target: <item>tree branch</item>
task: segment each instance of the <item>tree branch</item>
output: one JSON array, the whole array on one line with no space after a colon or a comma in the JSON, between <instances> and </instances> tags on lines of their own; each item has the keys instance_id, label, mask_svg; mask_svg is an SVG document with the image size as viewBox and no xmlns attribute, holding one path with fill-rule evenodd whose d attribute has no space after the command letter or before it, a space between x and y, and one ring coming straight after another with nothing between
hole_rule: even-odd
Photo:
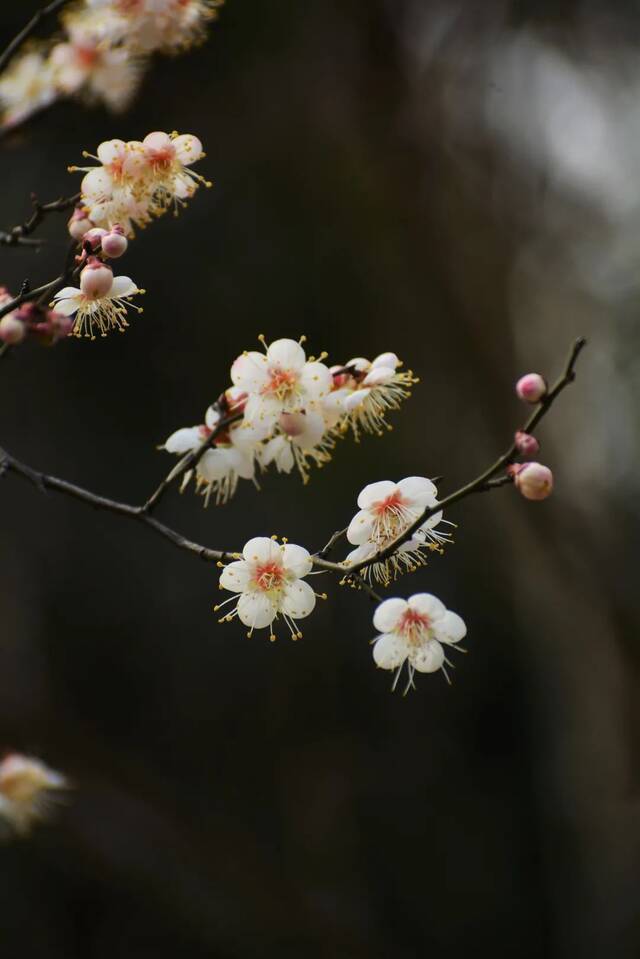
<instances>
[{"instance_id":1,"label":"tree branch","mask_svg":"<svg viewBox=\"0 0 640 959\"><path fill-rule=\"evenodd\" d=\"M55 13L63 7L69 0L54 0L43 7L34 14L25 26L11 41L0 55L0 73L3 71L13 56L27 39L33 34L43 19L50 15Z\"/></svg>"},{"instance_id":2,"label":"tree branch","mask_svg":"<svg viewBox=\"0 0 640 959\"><path fill-rule=\"evenodd\" d=\"M41 246L45 241L39 238L31 238L30 236L50 213L64 212L74 207L80 199L82 194L78 193L70 197L62 198L43 204L39 202L33 193L32 198L34 213L23 223L13 227L10 231L0 232L0 245L15 246L19 245L37 247Z\"/></svg>"}]
</instances>

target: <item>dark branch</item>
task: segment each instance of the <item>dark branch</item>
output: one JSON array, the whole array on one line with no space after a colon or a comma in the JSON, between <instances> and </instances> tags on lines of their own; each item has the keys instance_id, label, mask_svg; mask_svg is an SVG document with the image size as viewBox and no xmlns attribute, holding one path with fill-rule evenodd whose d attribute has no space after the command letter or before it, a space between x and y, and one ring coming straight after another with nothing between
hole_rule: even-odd
<instances>
[{"instance_id":1,"label":"dark branch","mask_svg":"<svg viewBox=\"0 0 640 959\"><path fill-rule=\"evenodd\" d=\"M45 241L39 238L32 238L31 235L49 214L68 211L74 207L80 199L81 194L77 193L73 196L59 199L43 204L39 203L35 195L31 196L34 210L31 216L23 223L6 232L0 232L0 244L8 246L15 246L19 245L37 247L41 246Z\"/></svg>"},{"instance_id":2,"label":"dark branch","mask_svg":"<svg viewBox=\"0 0 640 959\"><path fill-rule=\"evenodd\" d=\"M0 55L0 73L3 71L13 56L27 39L33 34L43 19L55 13L63 7L69 0L52 0L53 1L43 7L34 14L22 30L17 34Z\"/></svg>"}]
</instances>

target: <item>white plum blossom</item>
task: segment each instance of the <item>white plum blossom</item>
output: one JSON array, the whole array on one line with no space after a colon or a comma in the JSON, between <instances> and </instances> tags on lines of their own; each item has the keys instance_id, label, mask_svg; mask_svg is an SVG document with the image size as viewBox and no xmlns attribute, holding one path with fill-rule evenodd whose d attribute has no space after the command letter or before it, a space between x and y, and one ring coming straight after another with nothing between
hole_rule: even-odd
<instances>
[{"instance_id":1,"label":"white plum blossom","mask_svg":"<svg viewBox=\"0 0 640 959\"><path fill-rule=\"evenodd\" d=\"M400 372L401 362L395 353L387 352L370 361L363 357L353 358L342 367L332 367L335 395L333 401L334 408L343 412L342 429L351 427L357 441L361 430L382 436L383 431L390 428L386 421L387 412L399 409L401 402L412 394L410 387L418 382L412 371Z\"/></svg>"},{"instance_id":2,"label":"white plum blossom","mask_svg":"<svg viewBox=\"0 0 640 959\"><path fill-rule=\"evenodd\" d=\"M69 783L63 775L51 769L37 759L10 752L0 763L0 817L10 829L21 835L27 834L34 823L39 820L44 819L54 803L54 794L69 788Z\"/></svg>"},{"instance_id":3,"label":"white plum blossom","mask_svg":"<svg viewBox=\"0 0 640 959\"><path fill-rule=\"evenodd\" d=\"M379 634L374 641L373 658L378 667L388 670L397 670L393 686L395 688L405 662L408 668L408 682L405 692L412 687L415 671L428 673L443 669L446 677L445 663L451 665L446 658L445 648L454 646L464 638L467 630L464 622L458 614L448 610L438 598L428 593L417 593L407 599L391 598L382 602L377 608L372 621Z\"/></svg>"},{"instance_id":4,"label":"white plum blossom","mask_svg":"<svg viewBox=\"0 0 640 959\"><path fill-rule=\"evenodd\" d=\"M269 345L261 338L266 350L265 354L255 351L245 352L234 361L231 370L231 381L248 395L245 411L245 423L263 433L264 438L268 437L282 413L311 412L320 410L322 401L329 393L332 387L332 377L327 367L320 361L308 359L300 342L289 339L279 339Z\"/></svg>"},{"instance_id":5,"label":"white plum blossom","mask_svg":"<svg viewBox=\"0 0 640 959\"><path fill-rule=\"evenodd\" d=\"M113 277L110 287L105 294L93 296L76 287L65 287L55 294L51 306L59 313L65 316L75 315L72 335L79 337L84 336L96 339L95 330L102 336L106 336L112 329L122 332L128 327L127 309L132 308L141 314L142 308L129 302L130 297L146 292L138 288L128 276Z\"/></svg>"},{"instance_id":6,"label":"white plum blossom","mask_svg":"<svg viewBox=\"0 0 640 959\"><path fill-rule=\"evenodd\" d=\"M230 621L237 616L243 624L249 628L249 637L255 629L271 628L274 621L279 617L283 619L294 641L302 636L296 621L306 617L315 609L316 596L327 597L323 594L316 594L304 578L311 572L313 563L309 552L304 548L284 541L280 545L274 538L254 537L245 544L241 559L232 562L225 566L220 577L220 588L232 592L234 596L213 608L218 611L229 603L236 603L231 612L225 614L220 621ZM275 634L271 630L270 639L275 640Z\"/></svg>"},{"instance_id":7,"label":"white plum blossom","mask_svg":"<svg viewBox=\"0 0 640 959\"><path fill-rule=\"evenodd\" d=\"M217 16L217 10L224 0L87 0L91 8L108 13L112 11L120 17L122 37L126 39L127 47L136 52L147 54L157 51L171 53L183 51L204 38L206 25Z\"/></svg>"},{"instance_id":8,"label":"white plum blossom","mask_svg":"<svg viewBox=\"0 0 640 959\"><path fill-rule=\"evenodd\" d=\"M309 412L281 413L278 422L279 432L262 446L258 454L261 465L265 467L273 463L279 472L289 473L296 465L306 485L309 478L309 459L320 468L330 460L333 441L326 432L325 421L321 413L310 411Z\"/></svg>"},{"instance_id":9,"label":"white plum blossom","mask_svg":"<svg viewBox=\"0 0 640 959\"><path fill-rule=\"evenodd\" d=\"M367 561L390 545L410 527L426 509L437 506L437 489L434 483L426 477L407 477L397 483L386 480L367 485L360 493L357 502L359 511L350 522L347 532L347 540L357 548L349 553L344 563L347 567ZM364 569L362 574L386 585L400 573L412 570L425 563L429 551L442 551L443 545L452 541L450 534L437 528L443 520L441 511L437 511L423 523L393 555Z\"/></svg>"},{"instance_id":10,"label":"white plum blossom","mask_svg":"<svg viewBox=\"0 0 640 959\"><path fill-rule=\"evenodd\" d=\"M38 51L34 49L16 58L4 72L0 78L0 105L3 111L2 128L9 128L18 124L37 111L48 106L56 99L57 93L55 88L53 71L49 63Z\"/></svg>"}]
</instances>

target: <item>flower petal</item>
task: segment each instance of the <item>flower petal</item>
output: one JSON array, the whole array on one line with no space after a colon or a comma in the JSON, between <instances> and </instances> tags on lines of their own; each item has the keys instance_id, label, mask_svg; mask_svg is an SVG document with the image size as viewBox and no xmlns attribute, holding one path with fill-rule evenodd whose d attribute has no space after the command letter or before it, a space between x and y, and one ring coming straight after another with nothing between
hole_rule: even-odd
<instances>
[{"instance_id":1,"label":"flower petal","mask_svg":"<svg viewBox=\"0 0 640 959\"><path fill-rule=\"evenodd\" d=\"M375 628L382 633L393 632L396 628L403 615L406 613L408 606L407 601L401 598L394 597L383 601L376 609L373 619L373 623Z\"/></svg>"},{"instance_id":2,"label":"flower petal","mask_svg":"<svg viewBox=\"0 0 640 959\"><path fill-rule=\"evenodd\" d=\"M185 165L189 165L197 161L203 155L203 147L201 141L195 136L191 134L185 134L179 136L173 140L173 144L178 160Z\"/></svg>"},{"instance_id":3,"label":"flower petal","mask_svg":"<svg viewBox=\"0 0 640 959\"><path fill-rule=\"evenodd\" d=\"M344 563L348 565L355 565L369 559L375 554L376 550L375 544L367 541L366 543L358 546L345 557Z\"/></svg>"},{"instance_id":4,"label":"flower petal","mask_svg":"<svg viewBox=\"0 0 640 959\"><path fill-rule=\"evenodd\" d=\"M369 510L360 510L353 518L350 523L346 534L348 541L354 545L361 545L368 541L375 525L375 518Z\"/></svg>"},{"instance_id":5,"label":"flower petal","mask_svg":"<svg viewBox=\"0 0 640 959\"><path fill-rule=\"evenodd\" d=\"M437 489L431 480L424 477L419 477L413 476L401 480L397 485L403 497L423 507L430 505L435 504L437 495Z\"/></svg>"},{"instance_id":6,"label":"flower petal","mask_svg":"<svg viewBox=\"0 0 640 959\"><path fill-rule=\"evenodd\" d=\"M55 311L62 314L62 315L69 316L76 312L84 302L84 298L79 290L74 290L75 295L68 295L55 300ZM73 290L73 288L65 288L68 290Z\"/></svg>"},{"instance_id":7,"label":"flower petal","mask_svg":"<svg viewBox=\"0 0 640 959\"><path fill-rule=\"evenodd\" d=\"M400 364L400 360L396 354L391 352L387 352L377 356L372 362L372 368L389 368L395 371Z\"/></svg>"},{"instance_id":8,"label":"flower petal","mask_svg":"<svg viewBox=\"0 0 640 959\"><path fill-rule=\"evenodd\" d=\"M246 561L234 561L225 566L220 576L219 583L225 589L235 593L245 591L249 584L251 577L251 568Z\"/></svg>"},{"instance_id":9,"label":"flower petal","mask_svg":"<svg viewBox=\"0 0 640 959\"><path fill-rule=\"evenodd\" d=\"M299 343L290 339L284 338L274 341L268 348L266 358L268 362L269 366L274 366L282 370L289 370L297 372L301 372L305 364L306 356L304 349Z\"/></svg>"},{"instance_id":10,"label":"flower petal","mask_svg":"<svg viewBox=\"0 0 640 959\"><path fill-rule=\"evenodd\" d=\"M238 601L238 616L242 623L251 628L263 628L269 626L276 617L276 608L268 596L261 592L255 591L242 593Z\"/></svg>"},{"instance_id":11,"label":"flower petal","mask_svg":"<svg viewBox=\"0 0 640 959\"><path fill-rule=\"evenodd\" d=\"M437 640L432 640L417 649L410 652L409 657L411 663L418 672L429 673L434 672L441 668L444 662L444 650Z\"/></svg>"},{"instance_id":12,"label":"flower petal","mask_svg":"<svg viewBox=\"0 0 640 959\"><path fill-rule=\"evenodd\" d=\"M396 492L397 484L388 480L386 481L379 481L365 486L358 496L357 504L360 509L367 509L378 503L383 501Z\"/></svg>"},{"instance_id":13,"label":"flower petal","mask_svg":"<svg viewBox=\"0 0 640 959\"><path fill-rule=\"evenodd\" d=\"M197 472L206 482L210 483L223 478L229 473L232 468L227 451L228 450L221 448L207 450L200 459L197 466Z\"/></svg>"},{"instance_id":14,"label":"flower petal","mask_svg":"<svg viewBox=\"0 0 640 959\"><path fill-rule=\"evenodd\" d=\"M425 593L419 593L409 597L408 604L410 608L422 616L426 616L433 622L442 618L446 611L446 607L438 598L431 594Z\"/></svg>"},{"instance_id":15,"label":"flower petal","mask_svg":"<svg viewBox=\"0 0 640 959\"><path fill-rule=\"evenodd\" d=\"M352 412L365 402L370 394L370 389L363 389L355 390L345 397L343 403L344 407L347 412Z\"/></svg>"},{"instance_id":16,"label":"flower petal","mask_svg":"<svg viewBox=\"0 0 640 959\"><path fill-rule=\"evenodd\" d=\"M256 351L250 351L239 356L231 366L231 381L237 386L248 392L254 392L259 390L266 384L268 377L268 362L265 355Z\"/></svg>"},{"instance_id":17,"label":"flower petal","mask_svg":"<svg viewBox=\"0 0 640 959\"><path fill-rule=\"evenodd\" d=\"M291 583L286 585L283 591L283 596L280 606L282 612L296 620L307 616L314 610L316 603L316 596L311 586L303 580L298 579Z\"/></svg>"},{"instance_id":18,"label":"flower petal","mask_svg":"<svg viewBox=\"0 0 640 959\"><path fill-rule=\"evenodd\" d=\"M399 636L390 632L390 634L383 634L378 637L373 648L373 657L376 664L380 668L389 670L394 669L401 665L407 657L408 649L406 642Z\"/></svg>"},{"instance_id":19,"label":"flower petal","mask_svg":"<svg viewBox=\"0 0 640 959\"><path fill-rule=\"evenodd\" d=\"M442 617L433 624L433 630L436 637L440 642L445 643L454 644L459 642L466 636L467 630L466 625L461 617L457 614L451 611L446 611Z\"/></svg>"},{"instance_id":20,"label":"flower petal","mask_svg":"<svg viewBox=\"0 0 640 959\"><path fill-rule=\"evenodd\" d=\"M187 428L181 428L171 434L164 444L164 448L167 452L175 454L182 454L196 449L202 441L201 427L197 426Z\"/></svg>"},{"instance_id":21,"label":"flower petal","mask_svg":"<svg viewBox=\"0 0 640 959\"><path fill-rule=\"evenodd\" d=\"M113 279L111 288L108 294L109 298L120 298L133 295L139 291L135 283L129 277L123 276L118 276Z\"/></svg>"},{"instance_id":22,"label":"flower petal","mask_svg":"<svg viewBox=\"0 0 640 959\"><path fill-rule=\"evenodd\" d=\"M441 510L433 514L429 519L428 518L425 522L420 528L422 530L427 530L434 529L442 520L443 516L443 512Z\"/></svg>"},{"instance_id":23,"label":"flower petal","mask_svg":"<svg viewBox=\"0 0 640 959\"><path fill-rule=\"evenodd\" d=\"M333 385L333 378L328 368L325 364L318 362L309 362L304 364L300 377L300 383L306 394L313 401L317 401L330 393Z\"/></svg>"},{"instance_id":24,"label":"flower petal","mask_svg":"<svg viewBox=\"0 0 640 959\"><path fill-rule=\"evenodd\" d=\"M311 571L313 564L309 553L306 548L293 544L288 543L284 545L282 552L282 562L288 574L298 579L307 575Z\"/></svg>"},{"instance_id":25,"label":"flower petal","mask_svg":"<svg viewBox=\"0 0 640 959\"><path fill-rule=\"evenodd\" d=\"M283 436L277 436L265 444L259 454L260 461L263 466L268 466L274 461L278 472L290 473L295 463L294 456L289 441Z\"/></svg>"},{"instance_id":26,"label":"flower petal","mask_svg":"<svg viewBox=\"0 0 640 959\"><path fill-rule=\"evenodd\" d=\"M267 537L254 537L247 542L243 549L243 558L249 562L262 564L275 562L281 565L282 557L282 550L277 542Z\"/></svg>"},{"instance_id":27,"label":"flower petal","mask_svg":"<svg viewBox=\"0 0 640 959\"><path fill-rule=\"evenodd\" d=\"M365 387L372 387L385 385L387 383L394 377L395 371L385 367L377 367L379 368L372 369L366 376L362 382Z\"/></svg>"}]
</instances>

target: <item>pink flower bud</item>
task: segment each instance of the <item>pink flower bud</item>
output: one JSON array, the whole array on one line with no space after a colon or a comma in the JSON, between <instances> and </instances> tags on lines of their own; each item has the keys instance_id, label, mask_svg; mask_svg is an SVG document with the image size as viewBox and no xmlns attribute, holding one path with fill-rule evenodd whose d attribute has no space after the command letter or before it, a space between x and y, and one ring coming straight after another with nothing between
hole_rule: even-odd
<instances>
[{"instance_id":1,"label":"pink flower bud","mask_svg":"<svg viewBox=\"0 0 640 959\"><path fill-rule=\"evenodd\" d=\"M109 292L113 283L113 274L112 269L95 257L90 257L80 275L80 288L83 294L91 299L95 299L106 296Z\"/></svg>"},{"instance_id":2,"label":"pink flower bud","mask_svg":"<svg viewBox=\"0 0 640 959\"><path fill-rule=\"evenodd\" d=\"M525 498L536 501L545 499L551 494L553 487L553 474L549 468L537 462L524 463L514 477L514 482L516 487Z\"/></svg>"},{"instance_id":3,"label":"pink flower bud","mask_svg":"<svg viewBox=\"0 0 640 959\"><path fill-rule=\"evenodd\" d=\"M102 238L108 234L107 230L102 228L94 227L83 236L83 243L89 243L94 251L99 250L101 246Z\"/></svg>"},{"instance_id":4,"label":"pink flower bud","mask_svg":"<svg viewBox=\"0 0 640 959\"><path fill-rule=\"evenodd\" d=\"M7 344L14 345L19 343L24 340L27 334L27 329L24 323L19 320L14 314L9 314L0 319L0 339Z\"/></svg>"},{"instance_id":5,"label":"pink flower bud","mask_svg":"<svg viewBox=\"0 0 640 959\"><path fill-rule=\"evenodd\" d=\"M525 456L535 456L539 451L539 442L535 437L522 431L517 431L515 435L515 446L519 453Z\"/></svg>"},{"instance_id":6,"label":"pink flower bud","mask_svg":"<svg viewBox=\"0 0 640 959\"><path fill-rule=\"evenodd\" d=\"M543 377L537 373L529 373L520 378L516 384L516 392L519 398L528 403L534 404L538 402L543 398L547 391L547 384Z\"/></svg>"},{"instance_id":7,"label":"pink flower bud","mask_svg":"<svg viewBox=\"0 0 640 959\"><path fill-rule=\"evenodd\" d=\"M68 227L69 233L74 240L81 241L85 235L95 224L90 220L84 207L79 206L74 209L74 211L68 222Z\"/></svg>"},{"instance_id":8,"label":"pink flower bud","mask_svg":"<svg viewBox=\"0 0 640 959\"><path fill-rule=\"evenodd\" d=\"M121 227L113 227L111 231L102 237L101 245L103 254L110 258L117 258L121 256L126 252L128 245L128 241Z\"/></svg>"},{"instance_id":9,"label":"pink flower bud","mask_svg":"<svg viewBox=\"0 0 640 959\"><path fill-rule=\"evenodd\" d=\"M47 310L43 318L38 322L31 325L30 332L40 345L45 346L53 346L61 339L67 337L72 331L74 324L74 319L51 310Z\"/></svg>"},{"instance_id":10,"label":"pink flower bud","mask_svg":"<svg viewBox=\"0 0 640 959\"><path fill-rule=\"evenodd\" d=\"M306 417L304 413L281 413L279 420L279 424L284 433L288 436L293 437L299 436L306 430L307 426Z\"/></svg>"}]
</instances>

